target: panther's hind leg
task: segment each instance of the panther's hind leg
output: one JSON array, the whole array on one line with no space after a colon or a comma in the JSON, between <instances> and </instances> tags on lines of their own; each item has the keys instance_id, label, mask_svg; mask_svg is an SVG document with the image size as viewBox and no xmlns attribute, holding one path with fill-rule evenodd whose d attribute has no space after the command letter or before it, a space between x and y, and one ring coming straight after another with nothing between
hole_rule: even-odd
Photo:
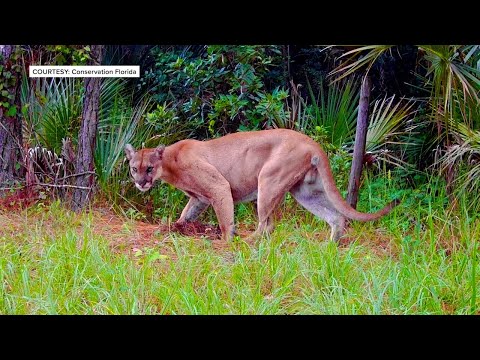
<instances>
[{"instance_id":1,"label":"panther's hind leg","mask_svg":"<svg viewBox=\"0 0 480 360\"><path fill-rule=\"evenodd\" d=\"M309 185L304 182L295 187L290 191L293 197L304 207L309 211L327 222L331 228L330 240L338 241L344 235L346 221L345 217L332 206L323 191L319 189Z\"/></svg>"}]
</instances>

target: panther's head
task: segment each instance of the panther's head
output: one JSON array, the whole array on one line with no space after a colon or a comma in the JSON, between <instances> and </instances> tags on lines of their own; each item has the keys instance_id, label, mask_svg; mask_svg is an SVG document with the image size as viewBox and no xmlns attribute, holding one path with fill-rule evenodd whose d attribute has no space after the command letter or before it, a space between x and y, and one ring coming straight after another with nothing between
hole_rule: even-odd
<instances>
[{"instance_id":1,"label":"panther's head","mask_svg":"<svg viewBox=\"0 0 480 360\"><path fill-rule=\"evenodd\" d=\"M153 186L154 182L160 178L162 173L162 158L165 147L161 145L156 148L151 148L141 149L137 151L129 143L125 147L126 156L129 161L130 173L134 181L136 186L140 191L144 192L148 190Z\"/></svg>"}]
</instances>

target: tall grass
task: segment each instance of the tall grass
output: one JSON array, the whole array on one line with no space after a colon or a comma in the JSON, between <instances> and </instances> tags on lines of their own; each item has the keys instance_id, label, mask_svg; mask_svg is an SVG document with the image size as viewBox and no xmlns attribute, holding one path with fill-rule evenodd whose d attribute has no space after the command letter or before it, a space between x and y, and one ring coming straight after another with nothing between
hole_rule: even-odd
<instances>
[{"instance_id":1,"label":"tall grass","mask_svg":"<svg viewBox=\"0 0 480 360\"><path fill-rule=\"evenodd\" d=\"M434 194L436 189L427 187L416 192L404 190L402 203L388 216L375 223L353 223L345 241L340 245L328 241L328 226L312 217L305 217L300 209L283 218L272 235L249 244L239 239L220 249L207 239L161 234L151 243L131 252L129 246L121 252L113 248L113 237L122 238L135 231L136 222L126 221L116 234L96 231L103 220L95 213L77 215L66 211L56 202L48 208L31 208L18 215L0 214L0 314L450 314L479 314L480 302L476 294L479 282L478 239L480 235L480 220L469 216L464 207L454 210L440 206ZM395 184L378 185L375 181L364 187L361 207L369 209L368 199L377 198ZM423 192L425 200L415 209L413 205Z\"/></svg>"}]
</instances>

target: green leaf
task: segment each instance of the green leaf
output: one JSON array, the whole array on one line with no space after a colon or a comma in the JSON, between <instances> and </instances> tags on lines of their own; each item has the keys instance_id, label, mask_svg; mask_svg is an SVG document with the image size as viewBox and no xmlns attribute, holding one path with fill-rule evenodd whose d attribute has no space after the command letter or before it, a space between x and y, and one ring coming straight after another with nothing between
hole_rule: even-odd
<instances>
[{"instance_id":1,"label":"green leaf","mask_svg":"<svg viewBox=\"0 0 480 360\"><path fill-rule=\"evenodd\" d=\"M151 263L157 260L163 260L168 259L168 256L161 254L157 251L154 251L148 258L148 262Z\"/></svg>"},{"instance_id":2,"label":"green leaf","mask_svg":"<svg viewBox=\"0 0 480 360\"><path fill-rule=\"evenodd\" d=\"M27 115L28 108L30 104L26 103L28 104L23 105L21 109L22 114L25 116Z\"/></svg>"},{"instance_id":3,"label":"green leaf","mask_svg":"<svg viewBox=\"0 0 480 360\"><path fill-rule=\"evenodd\" d=\"M17 113L17 108L14 106L10 106L6 114L7 116L12 117L16 115Z\"/></svg>"}]
</instances>

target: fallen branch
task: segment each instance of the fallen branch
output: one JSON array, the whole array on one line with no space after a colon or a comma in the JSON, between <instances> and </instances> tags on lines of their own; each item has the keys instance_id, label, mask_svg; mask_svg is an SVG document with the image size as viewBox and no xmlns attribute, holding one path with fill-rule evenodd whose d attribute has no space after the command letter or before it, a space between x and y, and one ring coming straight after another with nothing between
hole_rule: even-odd
<instances>
[{"instance_id":1,"label":"fallen branch","mask_svg":"<svg viewBox=\"0 0 480 360\"><path fill-rule=\"evenodd\" d=\"M64 180L71 177L79 176L89 174L93 174L93 175L97 174L93 171L85 171L87 172L78 173L69 175L61 178L57 178L56 180L58 181L59 180Z\"/></svg>"},{"instance_id":2,"label":"fallen branch","mask_svg":"<svg viewBox=\"0 0 480 360\"><path fill-rule=\"evenodd\" d=\"M86 190L90 190L93 188L91 187L84 187L66 184L58 185L60 184L54 184L38 183L34 183L28 186L12 187L8 187L0 188L0 191L7 190L20 190L29 187L38 186L42 186L60 188L77 188Z\"/></svg>"},{"instance_id":3,"label":"fallen branch","mask_svg":"<svg viewBox=\"0 0 480 360\"><path fill-rule=\"evenodd\" d=\"M87 190L92 190L92 187L88 187L78 186L66 184L60 185L54 184L36 183L37 184L32 184L32 186L38 185L40 186L44 186L58 188L75 188Z\"/></svg>"},{"instance_id":4,"label":"fallen branch","mask_svg":"<svg viewBox=\"0 0 480 360\"><path fill-rule=\"evenodd\" d=\"M0 191L9 190L19 190L25 188L25 186L22 186L18 187L6 187L0 188Z\"/></svg>"}]
</instances>

